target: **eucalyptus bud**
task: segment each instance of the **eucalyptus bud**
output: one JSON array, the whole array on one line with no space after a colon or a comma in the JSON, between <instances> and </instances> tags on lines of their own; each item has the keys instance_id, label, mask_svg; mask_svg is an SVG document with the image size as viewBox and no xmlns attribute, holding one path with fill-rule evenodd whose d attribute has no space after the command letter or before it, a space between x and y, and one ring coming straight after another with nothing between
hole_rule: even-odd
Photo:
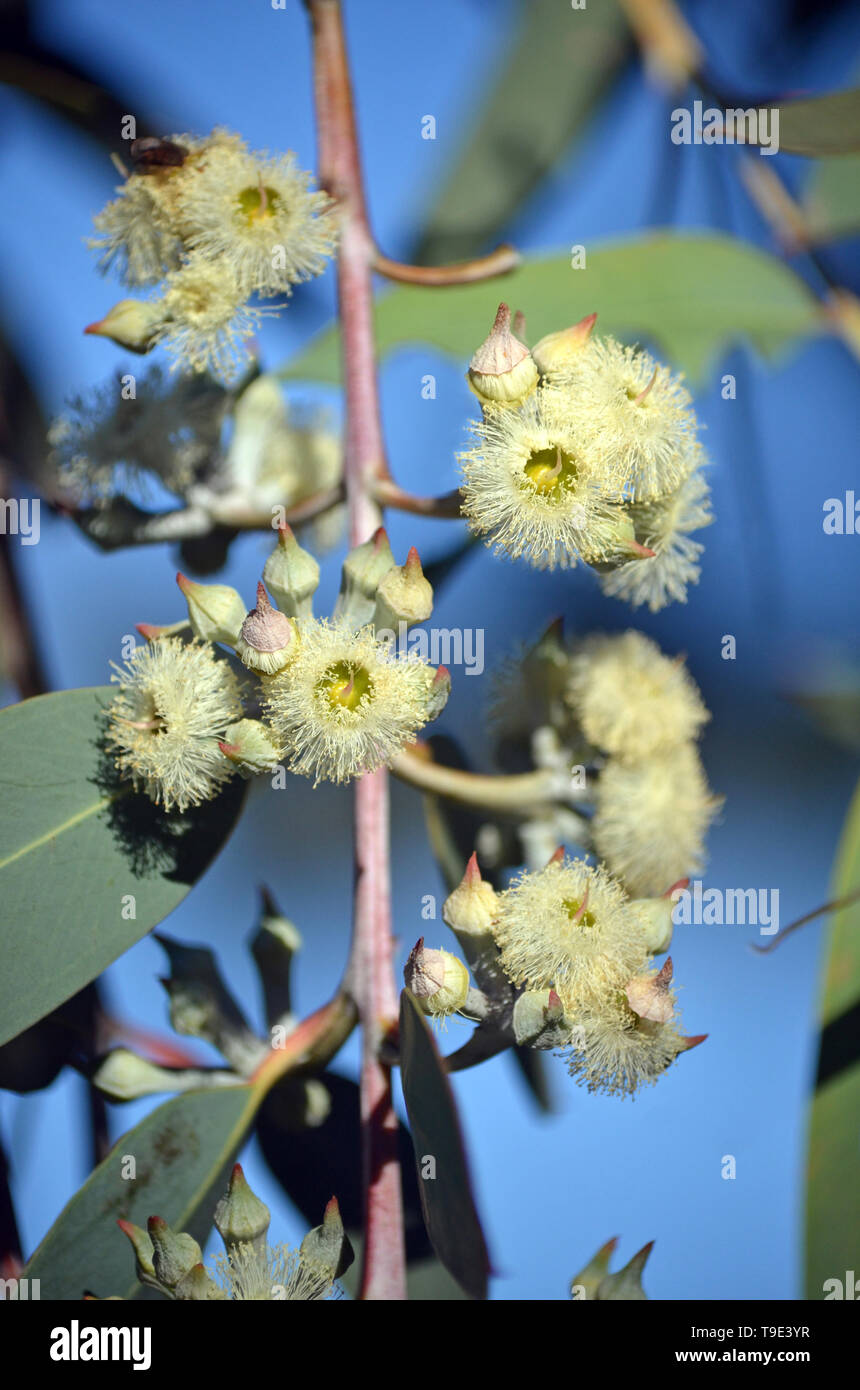
<instances>
[{"instance_id":1,"label":"eucalyptus bud","mask_svg":"<svg viewBox=\"0 0 860 1390\"><path fill-rule=\"evenodd\" d=\"M542 376L562 370L566 367L573 364L590 339L597 317L597 313L592 313L569 328L546 335L531 350L537 369Z\"/></svg>"},{"instance_id":2,"label":"eucalyptus bud","mask_svg":"<svg viewBox=\"0 0 860 1390\"><path fill-rule=\"evenodd\" d=\"M447 667L439 666L433 673L428 692L426 704L426 714L428 722L437 718L447 704L451 689L451 677Z\"/></svg>"},{"instance_id":3,"label":"eucalyptus bud","mask_svg":"<svg viewBox=\"0 0 860 1390\"><path fill-rule=\"evenodd\" d=\"M143 1282L150 1282L155 1280L155 1271L153 1263L153 1243L148 1233L128 1220L119 1219L116 1224L132 1244L135 1256L137 1278Z\"/></svg>"},{"instance_id":4,"label":"eucalyptus bud","mask_svg":"<svg viewBox=\"0 0 860 1390\"><path fill-rule=\"evenodd\" d=\"M394 566L384 575L377 589L375 614L373 619L376 629L398 632L401 623L409 626L426 621L431 615L433 607L433 588L424 575L417 549L412 547L403 566Z\"/></svg>"},{"instance_id":5,"label":"eucalyptus bud","mask_svg":"<svg viewBox=\"0 0 860 1390\"><path fill-rule=\"evenodd\" d=\"M228 726L225 731L225 741L219 741L219 748L236 767L242 777L251 777L274 769L279 765L282 751L271 729L260 720L242 719Z\"/></svg>"},{"instance_id":6,"label":"eucalyptus bud","mask_svg":"<svg viewBox=\"0 0 860 1390\"><path fill-rule=\"evenodd\" d=\"M534 390L538 380L538 372L529 349L511 332L511 317L509 305L501 303L490 334L471 359L466 379L475 394L484 405L517 406Z\"/></svg>"},{"instance_id":7,"label":"eucalyptus bud","mask_svg":"<svg viewBox=\"0 0 860 1390\"><path fill-rule=\"evenodd\" d=\"M396 566L385 529L380 526L371 539L352 549L347 555L343 564L340 591L335 608L335 616L354 628L360 628L373 619L378 588L385 575Z\"/></svg>"},{"instance_id":8,"label":"eucalyptus bud","mask_svg":"<svg viewBox=\"0 0 860 1390\"><path fill-rule=\"evenodd\" d=\"M263 579L277 606L287 616L297 618L310 618L312 614L312 598L319 584L320 568L315 558L299 545L292 530L286 523L278 528L278 543L268 558L263 569Z\"/></svg>"},{"instance_id":9,"label":"eucalyptus bud","mask_svg":"<svg viewBox=\"0 0 860 1390\"><path fill-rule=\"evenodd\" d=\"M542 1050L563 1047L571 1040L572 1024L566 1017L560 998L552 988L534 991L526 991L516 999L513 1010L512 1021L516 1043L520 1045Z\"/></svg>"},{"instance_id":10,"label":"eucalyptus bud","mask_svg":"<svg viewBox=\"0 0 860 1390\"><path fill-rule=\"evenodd\" d=\"M234 588L224 585L206 585L194 582L178 571L176 578L177 583L187 602L190 625L195 636L209 642L221 642L235 647L246 615L245 605L239 593Z\"/></svg>"},{"instance_id":11,"label":"eucalyptus bud","mask_svg":"<svg viewBox=\"0 0 860 1390\"><path fill-rule=\"evenodd\" d=\"M197 1263L178 1281L173 1290L174 1298L179 1301L229 1301L229 1296L210 1276L202 1263Z\"/></svg>"},{"instance_id":12,"label":"eucalyptus bud","mask_svg":"<svg viewBox=\"0 0 860 1390\"><path fill-rule=\"evenodd\" d=\"M214 1223L229 1253L232 1247L244 1243L250 1244L260 1253L265 1251L267 1234L270 1222L270 1213L268 1208L252 1191L245 1178L241 1165L237 1163L232 1170L226 1195L216 1205Z\"/></svg>"},{"instance_id":13,"label":"eucalyptus bud","mask_svg":"<svg viewBox=\"0 0 860 1390\"><path fill-rule=\"evenodd\" d=\"M619 1272L606 1276L599 1285L596 1296L598 1301L647 1301L647 1296L641 1285L641 1275L653 1247L654 1241L647 1243Z\"/></svg>"},{"instance_id":14,"label":"eucalyptus bud","mask_svg":"<svg viewBox=\"0 0 860 1390\"><path fill-rule=\"evenodd\" d=\"M262 674L273 675L284 669L295 652L299 641L298 631L293 620L272 606L264 586L261 581L257 587L257 605L244 619L236 646L237 655L248 668Z\"/></svg>"},{"instance_id":15,"label":"eucalyptus bud","mask_svg":"<svg viewBox=\"0 0 860 1390\"><path fill-rule=\"evenodd\" d=\"M350 1266L355 1258L353 1248L343 1225L337 1199L332 1197L326 1207L322 1224L309 1232L303 1240L300 1249L300 1260L325 1271L332 1280L339 1278Z\"/></svg>"},{"instance_id":16,"label":"eucalyptus bud","mask_svg":"<svg viewBox=\"0 0 860 1390\"><path fill-rule=\"evenodd\" d=\"M459 1011L465 1004L470 991L470 981L468 969L458 958L443 949L436 950L425 948L422 937L413 949L404 969L404 979L407 987L413 995L424 1013L434 1017L445 1016Z\"/></svg>"},{"instance_id":17,"label":"eucalyptus bud","mask_svg":"<svg viewBox=\"0 0 860 1390\"><path fill-rule=\"evenodd\" d=\"M673 1016L675 1009L675 1003L670 991L673 969L671 957L668 958L660 971L637 975L630 980L625 987L625 993L631 1009L642 1019L649 1023L660 1025L668 1022Z\"/></svg>"},{"instance_id":18,"label":"eucalyptus bud","mask_svg":"<svg viewBox=\"0 0 860 1390\"><path fill-rule=\"evenodd\" d=\"M576 1301L596 1300L599 1286L609 1273L609 1261L618 1243L618 1237L613 1237L600 1248L581 1272L572 1279L570 1288L571 1298Z\"/></svg>"},{"instance_id":19,"label":"eucalyptus bud","mask_svg":"<svg viewBox=\"0 0 860 1390\"><path fill-rule=\"evenodd\" d=\"M459 938L464 935L483 936L490 932L499 909L499 898L491 884L482 878L477 859L477 853L473 853L469 860L462 880L445 901L442 908L442 917Z\"/></svg>"},{"instance_id":20,"label":"eucalyptus bud","mask_svg":"<svg viewBox=\"0 0 860 1390\"><path fill-rule=\"evenodd\" d=\"M659 955L668 950L672 940L674 925L673 914L676 903L675 893L687 887L689 880L685 878L674 885L662 897L638 899L633 904L644 929L648 954Z\"/></svg>"},{"instance_id":21,"label":"eucalyptus bud","mask_svg":"<svg viewBox=\"0 0 860 1390\"><path fill-rule=\"evenodd\" d=\"M105 336L123 348L141 354L148 353L156 343L158 330L163 324L163 311L158 303L129 299L125 299L118 302L102 320L93 322L85 327L84 333L90 335Z\"/></svg>"},{"instance_id":22,"label":"eucalyptus bud","mask_svg":"<svg viewBox=\"0 0 860 1390\"><path fill-rule=\"evenodd\" d=\"M147 1223L149 1235L153 1246L153 1266L154 1274L159 1283L172 1290L182 1277L190 1271L193 1266L201 1262L202 1254L200 1247L191 1235L182 1232L176 1233L161 1217L153 1216Z\"/></svg>"},{"instance_id":23,"label":"eucalyptus bud","mask_svg":"<svg viewBox=\"0 0 860 1390\"><path fill-rule=\"evenodd\" d=\"M227 1070L184 1068L178 1069L164 1068L124 1048L117 1048L109 1052L92 1076L92 1084L113 1100L123 1102L158 1093L176 1092L235 1083L235 1074Z\"/></svg>"}]
</instances>

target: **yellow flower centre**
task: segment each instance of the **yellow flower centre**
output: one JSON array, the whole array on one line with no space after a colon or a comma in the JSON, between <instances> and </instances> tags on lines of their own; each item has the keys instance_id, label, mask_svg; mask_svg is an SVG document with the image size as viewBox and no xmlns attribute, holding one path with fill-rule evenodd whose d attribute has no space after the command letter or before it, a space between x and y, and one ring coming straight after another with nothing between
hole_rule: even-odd
<instances>
[{"instance_id":1,"label":"yellow flower centre","mask_svg":"<svg viewBox=\"0 0 860 1390\"><path fill-rule=\"evenodd\" d=\"M559 446L533 451L524 467L524 474L536 492L545 496L552 496L572 487L578 475L578 467L572 456Z\"/></svg>"},{"instance_id":2,"label":"yellow flower centre","mask_svg":"<svg viewBox=\"0 0 860 1390\"><path fill-rule=\"evenodd\" d=\"M238 206L248 224L251 225L266 218L272 217L280 201L279 195L273 188L260 184L259 186L243 189L238 196Z\"/></svg>"},{"instance_id":3,"label":"yellow flower centre","mask_svg":"<svg viewBox=\"0 0 860 1390\"><path fill-rule=\"evenodd\" d=\"M590 928L596 925L596 920L593 913L589 910L582 911L583 903L574 899L565 899L563 905L571 922L580 927Z\"/></svg>"},{"instance_id":4,"label":"yellow flower centre","mask_svg":"<svg viewBox=\"0 0 860 1390\"><path fill-rule=\"evenodd\" d=\"M339 661L327 669L318 685L317 689L324 694L333 708L339 707L352 711L356 710L365 696L372 692L372 683L368 671L363 667L347 661Z\"/></svg>"}]
</instances>

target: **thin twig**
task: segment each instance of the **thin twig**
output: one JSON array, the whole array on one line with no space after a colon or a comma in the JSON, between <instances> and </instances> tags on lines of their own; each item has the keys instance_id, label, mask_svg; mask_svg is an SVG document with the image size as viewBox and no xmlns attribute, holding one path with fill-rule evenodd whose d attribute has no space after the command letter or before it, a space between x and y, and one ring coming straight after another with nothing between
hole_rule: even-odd
<instances>
[{"instance_id":1,"label":"thin twig","mask_svg":"<svg viewBox=\"0 0 860 1390\"><path fill-rule=\"evenodd\" d=\"M445 266L419 266L396 262L375 249L372 269L392 280L421 286L434 287L461 285L479 282L509 273L519 266L522 258L513 245L503 244L488 255Z\"/></svg>"},{"instance_id":2,"label":"thin twig","mask_svg":"<svg viewBox=\"0 0 860 1390\"><path fill-rule=\"evenodd\" d=\"M441 519L459 519L461 515L461 507L462 499L460 490L456 489L437 497L428 497L416 496L401 488L389 478L376 481L373 492L376 501L382 507L388 507L416 515Z\"/></svg>"},{"instance_id":3,"label":"thin twig","mask_svg":"<svg viewBox=\"0 0 860 1390\"><path fill-rule=\"evenodd\" d=\"M833 900L811 911L792 923L777 935L773 941L764 946L751 943L751 949L761 954L770 953L787 937L814 920L828 913L843 909L860 898L860 886L851 893L839 899Z\"/></svg>"},{"instance_id":4,"label":"thin twig","mask_svg":"<svg viewBox=\"0 0 860 1390\"><path fill-rule=\"evenodd\" d=\"M423 791L442 796L460 804L516 815L532 814L538 810L547 809L569 799L575 789L565 789L564 797L560 796L559 776L555 771L544 769L518 774L487 775L469 772L440 764L427 757L419 744L405 750L392 761L392 770L399 779Z\"/></svg>"}]
</instances>

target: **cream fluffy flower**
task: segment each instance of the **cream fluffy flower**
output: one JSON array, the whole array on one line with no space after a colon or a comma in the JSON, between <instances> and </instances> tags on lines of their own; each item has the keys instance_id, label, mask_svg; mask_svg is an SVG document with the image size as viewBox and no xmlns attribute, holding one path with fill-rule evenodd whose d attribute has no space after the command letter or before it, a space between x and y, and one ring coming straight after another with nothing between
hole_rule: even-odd
<instances>
[{"instance_id":1,"label":"cream fluffy flower","mask_svg":"<svg viewBox=\"0 0 860 1390\"><path fill-rule=\"evenodd\" d=\"M429 665L412 654L398 656L376 638L371 626L355 632L341 624L324 621L301 622L298 651L284 671L267 684L267 706L272 726L288 748L290 769L314 779L315 784L322 780L342 782L386 764L414 737L429 718L428 704L435 673Z\"/></svg>"},{"instance_id":2,"label":"cream fluffy flower","mask_svg":"<svg viewBox=\"0 0 860 1390\"><path fill-rule=\"evenodd\" d=\"M690 396L679 377L641 348L621 345L612 338L593 339L552 381L568 398L572 424L581 437L585 450L595 450L611 460L621 492L635 500L650 500L676 489L693 468L697 423Z\"/></svg>"},{"instance_id":3,"label":"cream fluffy flower","mask_svg":"<svg viewBox=\"0 0 860 1390\"><path fill-rule=\"evenodd\" d=\"M500 897L498 918L491 928L501 952L501 963L512 982L533 989L554 988L567 1012L574 1016L581 1006L598 1005L608 991L617 990L647 962L647 948L642 922L623 890L602 867L594 868L581 859L553 860L537 873L522 872Z\"/></svg>"},{"instance_id":4,"label":"cream fluffy flower","mask_svg":"<svg viewBox=\"0 0 860 1390\"><path fill-rule=\"evenodd\" d=\"M125 398L118 379L87 396L77 396L70 402L67 413L53 421L48 436L51 452L49 460L61 483L70 485L82 500L98 505L133 486L145 492L152 475L160 479L173 493L182 497L218 447L226 403L225 392L214 383L195 376L174 376L169 383L160 367L154 365L138 382L134 398Z\"/></svg>"},{"instance_id":5,"label":"cream fluffy flower","mask_svg":"<svg viewBox=\"0 0 860 1390\"><path fill-rule=\"evenodd\" d=\"M638 541L655 552L655 556L626 563L602 578L602 589L610 596L625 600L635 607L647 605L651 612L658 612L671 601L686 602L688 585L697 583L700 575L699 558L705 547L690 538L690 534L711 524L714 518L710 505L710 490L699 464L674 493L650 503L634 504L631 508Z\"/></svg>"},{"instance_id":6,"label":"cream fluffy flower","mask_svg":"<svg viewBox=\"0 0 860 1390\"><path fill-rule=\"evenodd\" d=\"M163 296L157 301L161 312L161 322L155 333L155 342L162 344L177 360L177 364L196 372L211 372L229 381L248 363L248 354L243 345L257 330L262 317L275 311L252 308L245 304L243 293L227 267L221 267L211 262L195 258L166 277Z\"/></svg>"},{"instance_id":7,"label":"cream fluffy flower","mask_svg":"<svg viewBox=\"0 0 860 1390\"><path fill-rule=\"evenodd\" d=\"M488 536L487 543L515 558L523 557L538 568L574 567L578 560L597 561L614 553L612 521L614 511L605 491L608 480L603 454L585 449L584 441L571 425L564 396L545 388L534 392L519 409L491 408L471 427L477 441L474 447L460 456L463 475L463 511L475 533Z\"/></svg>"},{"instance_id":8,"label":"cream fluffy flower","mask_svg":"<svg viewBox=\"0 0 860 1390\"><path fill-rule=\"evenodd\" d=\"M255 292L268 296L288 294L294 284L321 273L336 244L336 223L329 195L311 188L311 176L297 167L292 153L279 156L257 155L230 147L213 151L202 170L184 183L181 192L181 212L188 229L188 245L193 252L224 267L240 286L245 297Z\"/></svg>"},{"instance_id":9,"label":"cream fluffy flower","mask_svg":"<svg viewBox=\"0 0 860 1390\"><path fill-rule=\"evenodd\" d=\"M213 798L235 769L217 745L225 739L227 727L243 714L237 679L223 660L217 659L212 646L196 641L185 645L180 639L167 637L137 648L124 668L115 667L119 690L108 711L107 743L120 773L157 804L181 811Z\"/></svg>"},{"instance_id":10,"label":"cream fluffy flower","mask_svg":"<svg viewBox=\"0 0 860 1390\"><path fill-rule=\"evenodd\" d=\"M592 827L595 849L613 874L619 878L631 894L643 897L662 893L681 878L700 870L704 862L704 834L723 802L711 793L695 745L687 743L650 757L631 767L611 757L598 778Z\"/></svg>"},{"instance_id":11,"label":"cream fluffy flower","mask_svg":"<svg viewBox=\"0 0 860 1390\"><path fill-rule=\"evenodd\" d=\"M338 1292L330 1272L317 1262L304 1258L284 1244L273 1247L267 1244L262 1250L249 1241L231 1245L230 1253L217 1255L214 1260L214 1272L228 1298L234 1301L318 1301L338 1298Z\"/></svg>"},{"instance_id":12,"label":"cream fluffy flower","mask_svg":"<svg viewBox=\"0 0 860 1390\"><path fill-rule=\"evenodd\" d=\"M621 995L613 1003L580 1014L573 1031L573 1046L567 1057L570 1074L591 1091L624 1096L633 1094L643 1086L652 1085L682 1051L686 1050L694 1040L685 1038L680 1031L680 1019L676 1010L666 1023L653 1023L641 1018L629 1007Z\"/></svg>"},{"instance_id":13,"label":"cream fluffy flower","mask_svg":"<svg viewBox=\"0 0 860 1390\"><path fill-rule=\"evenodd\" d=\"M619 635L595 635L580 643L571 656L567 689L568 699L589 741L602 751L630 763L694 738L709 715L682 659L670 659L644 634L631 630Z\"/></svg>"}]
</instances>

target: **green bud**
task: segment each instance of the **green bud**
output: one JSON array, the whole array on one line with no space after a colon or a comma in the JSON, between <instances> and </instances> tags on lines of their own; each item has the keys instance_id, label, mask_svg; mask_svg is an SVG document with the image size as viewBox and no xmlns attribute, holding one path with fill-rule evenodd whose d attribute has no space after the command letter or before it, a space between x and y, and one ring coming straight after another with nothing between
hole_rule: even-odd
<instances>
[{"instance_id":1,"label":"green bud","mask_svg":"<svg viewBox=\"0 0 860 1390\"><path fill-rule=\"evenodd\" d=\"M531 351L538 371L543 375L561 371L573 364L589 341L598 315L594 312L571 327L547 335L541 339Z\"/></svg>"},{"instance_id":2,"label":"green bud","mask_svg":"<svg viewBox=\"0 0 860 1390\"><path fill-rule=\"evenodd\" d=\"M278 528L278 543L264 564L263 579L278 608L289 617L302 618L312 618L312 598L319 584L320 568L315 558L299 545L290 527L285 524Z\"/></svg>"},{"instance_id":3,"label":"green bud","mask_svg":"<svg viewBox=\"0 0 860 1390\"><path fill-rule=\"evenodd\" d=\"M261 675L273 675L284 669L296 652L299 642L299 634L294 622L271 604L264 585L261 581L257 586L257 604L244 618L236 645L236 653L245 666Z\"/></svg>"},{"instance_id":4,"label":"green bud","mask_svg":"<svg viewBox=\"0 0 860 1390\"><path fill-rule=\"evenodd\" d=\"M340 592L335 608L335 616L353 628L358 629L373 619L375 608L377 590L382 579L395 565L394 559L385 529L381 526L369 540L351 550L347 555L343 564Z\"/></svg>"},{"instance_id":5,"label":"green bud","mask_svg":"<svg viewBox=\"0 0 860 1390\"><path fill-rule=\"evenodd\" d=\"M106 337L122 347L140 354L147 354L155 344L159 330L164 322L164 312L159 302L149 302L128 298L118 302L102 320L91 323L84 330L85 334Z\"/></svg>"},{"instance_id":6,"label":"green bud","mask_svg":"<svg viewBox=\"0 0 860 1390\"><path fill-rule=\"evenodd\" d=\"M619 1272L606 1276L599 1285L596 1296L598 1301L647 1301L647 1295L641 1286L641 1275L653 1247L654 1241L647 1243Z\"/></svg>"},{"instance_id":7,"label":"green bud","mask_svg":"<svg viewBox=\"0 0 860 1390\"><path fill-rule=\"evenodd\" d=\"M599 1286L609 1273L609 1265L610 1259L618 1243L618 1237L614 1237L599 1249L583 1270L572 1279L570 1289L571 1298L576 1301L597 1300Z\"/></svg>"},{"instance_id":8,"label":"green bud","mask_svg":"<svg viewBox=\"0 0 860 1390\"><path fill-rule=\"evenodd\" d=\"M154 1274L159 1283L172 1290L182 1277L201 1261L202 1253L198 1244L189 1233L176 1233L161 1217L153 1216L148 1221L148 1231L153 1247L152 1261Z\"/></svg>"},{"instance_id":9,"label":"green bud","mask_svg":"<svg viewBox=\"0 0 860 1390\"><path fill-rule=\"evenodd\" d=\"M130 1241L134 1250L135 1255L137 1276L143 1282L155 1280L155 1271L153 1263L153 1243L146 1231L127 1220L118 1220L117 1225Z\"/></svg>"},{"instance_id":10,"label":"green bud","mask_svg":"<svg viewBox=\"0 0 860 1390\"><path fill-rule=\"evenodd\" d=\"M571 1039L572 1025L565 1015L563 1005L553 989L526 991L516 999L513 1011L513 1028L517 1044L537 1049L551 1049L565 1046Z\"/></svg>"},{"instance_id":11,"label":"green bud","mask_svg":"<svg viewBox=\"0 0 860 1390\"><path fill-rule=\"evenodd\" d=\"M511 332L511 316L509 306L503 302L499 307L493 327L488 337L472 357L467 375L468 384L483 405L510 407L518 406L536 387L538 380L538 371L528 348Z\"/></svg>"},{"instance_id":12,"label":"green bud","mask_svg":"<svg viewBox=\"0 0 860 1390\"><path fill-rule=\"evenodd\" d=\"M233 1167L226 1195L216 1205L214 1223L225 1244L229 1255L232 1247L244 1243L252 1244L258 1252L264 1252L266 1245L266 1236L270 1222L270 1213L268 1208L252 1191L245 1178L241 1165L237 1163Z\"/></svg>"},{"instance_id":13,"label":"green bud","mask_svg":"<svg viewBox=\"0 0 860 1390\"><path fill-rule=\"evenodd\" d=\"M187 602L190 624L195 636L209 642L220 642L235 647L246 613L244 602L238 592L234 588L224 585L206 585L194 582L178 571L176 578L177 583Z\"/></svg>"},{"instance_id":14,"label":"green bud","mask_svg":"<svg viewBox=\"0 0 860 1390\"><path fill-rule=\"evenodd\" d=\"M667 951L671 943L674 925L672 915L675 905L674 899L668 895L656 898L638 899L632 903L638 914L645 933L648 955L658 955Z\"/></svg>"},{"instance_id":15,"label":"green bud","mask_svg":"<svg viewBox=\"0 0 860 1390\"><path fill-rule=\"evenodd\" d=\"M433 607L433 588L425 578L416 547L411 547L404 566L395 566L384 575L377 589L374 623L377 630L399 633L401 623L409 626L426 621L431 615Z\"/></svg>"},{"instance_id":16,"label":"green bud","mask_svg":"<svg viewBox=\"0 0 860 1390\"><path fill-rule=\"evenodd\" d=\"M235 765L242 776L248 778L274 769L279 765L283 750L274 741L274 732L260 720L242 719L228 726L225 731L225 741L219 741L219 747L226 757Z\"/></svg>"},{"instance_id":17,"label":"green bud","mask_svg":"<svg viewBox=\"0 0 860 1390\"><path fill-rule=\"evenodd\" d=\"M236 1078L232 1072L209 1069L205 1070L189 1068L174 1069L161 1067L124 1048L117 1048L108 1053L92 1076L92 1084L113 1100L123 1102L158 1093L176 1092L235 1083Z\"/></svg>"},{"instance_id":18,"label":"green bud","mask_svg":"<svg viewBox=\"0 0 860 1390\"><path fill-rule=\"evenodd\" d=\"M354 1251L342 1222L337 1199L333 1196L326 1206L323 1223L309 1232L302 1242L300 1250L301 1260L324 1270L332 1280L339 1278L350 1266L354 1259Z\"/></svg>"},{"instance_id":19,"label":"green bud","mask_svg":"<svg viewBox=\"0 0 860 1390\"><path fill-rule=\"evenodd\" d=\"M201 1262L191 1268L177 1283L174 1289L174 1297L180 1301L229 1301L229 1296L210 1276Z\"/></svg>"}]
</instances>

